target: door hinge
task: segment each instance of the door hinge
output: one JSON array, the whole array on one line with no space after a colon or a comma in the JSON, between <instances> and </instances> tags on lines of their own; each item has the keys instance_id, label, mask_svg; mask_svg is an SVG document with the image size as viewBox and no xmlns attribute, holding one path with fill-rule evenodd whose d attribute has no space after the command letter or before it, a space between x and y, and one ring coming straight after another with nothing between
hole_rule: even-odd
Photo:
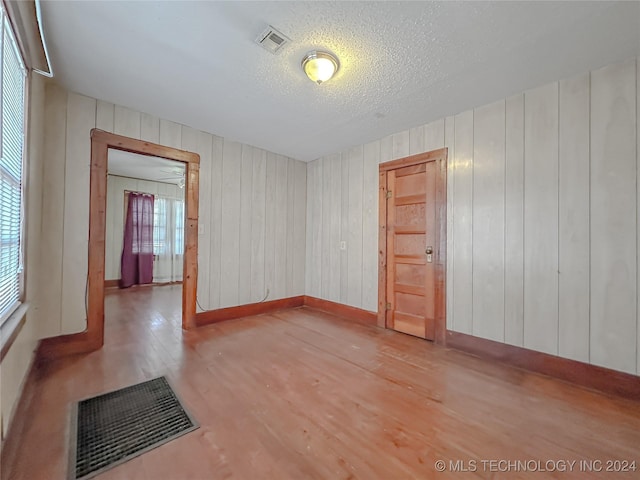
<instances>
[{"instance_id":1,"label":"door hinge","mask_svg":"<svg viewBox=\"0 0 640 480\"><path fill-rule=\"evenodd\" d=\"M385 308L387 310L391 310L391 303L386 303Z\"/></svg>"},{"instance_id":2,"label":"door hinge","mask_svg":"<svg viewBox=\"0 0 640 480\"><path fill-rule=\"evenodd\" d=\"M386 197L388 199L392 198L392 192L390 189L388 192L387 190Z\"/></svg>"}]
</instances>

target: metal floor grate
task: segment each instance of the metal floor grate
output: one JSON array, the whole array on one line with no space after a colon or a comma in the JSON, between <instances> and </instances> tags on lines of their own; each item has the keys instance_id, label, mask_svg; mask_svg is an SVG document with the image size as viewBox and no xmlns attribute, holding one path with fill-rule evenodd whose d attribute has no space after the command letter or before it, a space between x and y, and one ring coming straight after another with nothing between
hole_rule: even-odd
<instances>
[{"instance_id":1,"label":"metal floor grate","mask_svg":"<svg viewBox=\"0 0 640 480\"><path fill-rule=\"evenodd\" d=\"M103 471L130 459L197 428L197 426L182 406L164 376L155 379L82 401L77 404L77 422L77 428L71 428L74 435L71 446L70 479L88 479Z\"/></svg>"}]
</instances>

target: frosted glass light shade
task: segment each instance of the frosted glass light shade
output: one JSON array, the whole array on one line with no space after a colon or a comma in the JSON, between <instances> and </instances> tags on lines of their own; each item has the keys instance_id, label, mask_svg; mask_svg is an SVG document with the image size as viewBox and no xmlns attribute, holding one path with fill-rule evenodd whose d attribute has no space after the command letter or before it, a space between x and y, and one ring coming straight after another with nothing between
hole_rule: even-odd
<instances>
[{"instance_id":1,"label":"frosted glass light shade","mask_svg":"<svg viewBox=\"0 0 640 480\"><path fill-rule=\"evenodd\" d=\"M329 53L317 51L311 51L302 59L302 67L306 75L313 81L320 84L332 78L338 70L339 66L337 58Z\"/></svg>"}]
</instances>

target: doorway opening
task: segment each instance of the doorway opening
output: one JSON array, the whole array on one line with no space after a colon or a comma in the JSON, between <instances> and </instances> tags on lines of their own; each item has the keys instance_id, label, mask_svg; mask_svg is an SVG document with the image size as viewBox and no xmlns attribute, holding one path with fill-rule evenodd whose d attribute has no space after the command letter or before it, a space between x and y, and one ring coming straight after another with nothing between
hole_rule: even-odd
<instances>
[{"instance_id":1,"label":"doorway opening","mask_svg":"<svg viewBox=\"0 0 640 480\"><path fill-rule=\"evenodd\" d=\"M446 318L446 185L447 148L436 150L384 163L379 166L380 176L379 242L380 246L378 320L379 325L441 344L445 344Z\"/></svg>"},{"instance_id":2,"label":"doorway opening","mask_svg":"<svg viewBox=\"0 0 640 480\"><path fill-rule=\"evenodd\" d=\"M183 279L185 196L185 165L181 162L150 156L136 154L120 150L108 149L108 162L105 261L105 288L114 287L126 288L137 285L181 284Z\"/></svg>"},{"instance_id":3,"label":"doorway opening","mask_svg":"<svg viewBox=\"0 0 640 480\"><path fill-rule=\"evenodd\" d=\"M101 348L104 343L105 264L108 155L110 149L166 159L180 162L185 168L184 187L184 240L182 306L182 329L195 328L197 277L197 255L199 172L199 158L198 154L114 134L97 129L92 129L91 135L90 211L89 218L88 265L87 294L87 328L83 332L51 338L44 347L43 354L49 357L88 352Z\"/></svg>"},{"instance_id":4,"label":"doorway opening","mask_svg":"<svg viewBox=\"0 0 640 480\"><path fill-rule=\"evenodd\" d=\"M109 343L109 337L123 338L140 329L168 327L172 329L180 327L185 235L184 223L185 213L185 164L181 162L109 148L107 167L107 197L105 241L105 341ZM133 322L131 313L135 309L137 322Z\"/></svg>"}]
</instances>

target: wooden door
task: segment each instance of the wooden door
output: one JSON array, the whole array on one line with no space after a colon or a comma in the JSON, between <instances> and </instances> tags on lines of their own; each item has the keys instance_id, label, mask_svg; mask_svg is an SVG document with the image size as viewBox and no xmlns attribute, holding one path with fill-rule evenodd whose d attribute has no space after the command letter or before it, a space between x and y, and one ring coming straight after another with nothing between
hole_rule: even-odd
<instances>
[{"instance_id":1,"label":"wooden door","mask_svg":"<svg viewBox=\"0 0 640 480\"><path fill-rule=\"evenodd\" d=\"M386 266L386 322L388 328L430 340L435 339L436 300L435 275L437 240L436 203L436 189L437 161L427 162L387 171L387 212L386 225L387 229L386 248L387 253Z\"/></svg>"}]
</instances>

